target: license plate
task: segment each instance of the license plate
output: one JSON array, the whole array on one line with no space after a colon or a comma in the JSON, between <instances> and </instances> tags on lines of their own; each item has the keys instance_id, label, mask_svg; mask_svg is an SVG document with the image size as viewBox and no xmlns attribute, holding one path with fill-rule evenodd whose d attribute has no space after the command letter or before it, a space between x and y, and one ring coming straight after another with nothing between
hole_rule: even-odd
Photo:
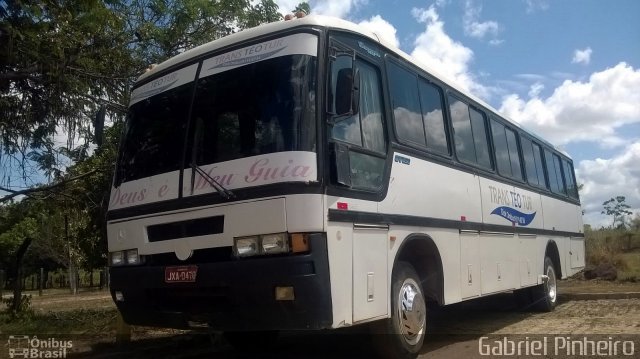
<instances>
[{"instance_id":1,"label":"license plate","mask_svg":"<svg viewBox=\"0 0 640 359\"><path fill-rule=\"evenodd\" d=\"M165 267L165 282L169 283L190 282L195 282L197 273L197 266L194 265L190 266L181 266Z\"/></svg>"}]
</instances>

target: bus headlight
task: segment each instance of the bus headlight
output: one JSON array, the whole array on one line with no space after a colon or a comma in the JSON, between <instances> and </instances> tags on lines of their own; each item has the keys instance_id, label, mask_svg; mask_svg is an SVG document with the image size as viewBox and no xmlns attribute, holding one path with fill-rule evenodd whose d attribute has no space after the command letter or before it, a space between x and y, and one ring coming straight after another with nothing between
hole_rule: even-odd
<instances>
[{"instance_id":1,"label":"bus headlight","mask_svg":"<svg viewBox=\"0 0 640 359\"><path fill-rule=\"evenodd\" d=\"M237 257L242 257L251 256L259 254L259 236L252 236L250 237L245 237L235 238L234 245L234 252Z\"/></svg>"},{"instance_id":2,"label":"bus headlight","mask_svg":"<svg viewBox=\"0 0 640 359\"><path fill-rule=\"evenodd\" d=\"M145 257L138 254L138 249L132 249L128 250L109 252L109 265L113 266L134 265L139 265L144 263Z\"/></svg>"},{"instance_id":3,"label":"bus headlight","mask_svg":"<svg viewBox=\"0 0 640 359\"><path fill-rule=\"evenodd\" d=\"M119 251L115 252L111 252L110 255L110 265L113 266L119 266L125 264L124 257L124 252L122 251Z\"/></svg>"},{"instance_id":4,"label":"bus headlight","mask_svg":"<svg viewBox=\"0 0 640 359\"><path fill-rule=\"evenodd\" d=\"M246 257L260 255L265 255L285 253L290 253L289 234L285 232L282 233L276 233L234 238L233 254L237 257Z\"/></svg>"},{"instance_id":5,"label":"bus headlight","mask_svg":"<svg viewBox=\"0 0 640 359\"><path fill-rule=\"evenodd\" d=\"M138 254L138 250L136 249L126 250L126 256L127 264L133 265L142 263L141 262L140 257Z\"/></svg>"},{"instance_id":6,"label":"bus headlight","mask_svg":"<svg viewBox=\"0 0 640 359\"><path fill-rule=\"evenodd\" d=\"M286 253L289 251L288 239L286 233L277 233L275 234L261 235L261 242L262 250L263 254L267 254Z\"/></svg>"}]
</instances>

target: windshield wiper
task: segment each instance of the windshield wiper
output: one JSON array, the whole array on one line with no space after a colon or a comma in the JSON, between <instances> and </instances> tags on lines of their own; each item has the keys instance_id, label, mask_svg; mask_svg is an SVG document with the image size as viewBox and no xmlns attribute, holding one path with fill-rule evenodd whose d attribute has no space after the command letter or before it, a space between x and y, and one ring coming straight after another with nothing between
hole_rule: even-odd
<instances>
[{"instance_id":1,"label":"windshield wiper","mask_svg":"<svg viewBox=\"0 0 640 359\"><path fill-rule=\"evenodd\" d=\"M192 169L191 186L191 193L192 195L194 190L195 174L196 172L210 184L222 197L226 199L235 198L235 194L231 191L227 189L200 167L194 163L191 164Z\"/></svg>"},{"instance_id":2,"label":"windshield wiper","mask_svg":"<svg viewBox=\"0 0 640 359\"><path fill-rule=\"evenodd\" d=\"M199 148L200 143L202 134L203 122L201 118L197 118L196 123L191 158L191 166L192 170L191 175L191 194L192 196L195 188L195 176L196 172L210 184L223 198L228 199L236 197L234 193L227 189L200 167L196 163L197 152Z\"/></svg>"}]
</instances>

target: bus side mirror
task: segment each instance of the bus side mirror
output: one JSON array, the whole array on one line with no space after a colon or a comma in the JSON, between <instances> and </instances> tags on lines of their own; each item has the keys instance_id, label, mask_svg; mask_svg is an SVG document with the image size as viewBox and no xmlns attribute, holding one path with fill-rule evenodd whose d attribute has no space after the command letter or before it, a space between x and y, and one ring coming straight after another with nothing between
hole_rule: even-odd
<instances>
[{"instance_id":1,"label":"bus side mirror","mask_svg":"<svg viewBox=\"0 0 640 359\"><path fill-rule=\"evenodd\" d=\"M350 163L349 150L348 146L342 143L333 142L333 149L332 153L334 170L334 179L336 183L349 187L352 185L351 178L351 169Z\"/></svg>"},{"instance_id":2,"label":"bus side mirror","mask_svg":"<svg viewBox=\"0 0 640 359\"><path fill-rule=\"evenodd\" d=\"M335 116L351 116L357 114L359 111L360 87L360 76L358 68L344 68L339 70L336 85L336 111Z\"/></svg>"},{"instance_id":3,"label":"bus side mirror","mask_svg":"<svg viewBox=\"0 0 640 359\"><path fill-rule=\"evenodd\" d=\"M332 61L331 66L331 84L328 96L328 112L335 117L348 117L357 114L359 110L360 88L360 77L358 69L354 66L353 55L345 55L337 55Z\"/></svg>"},{"instance_id":4,"label":"bus side mirror","mask_svg":"<svg viewBox=\"0 0 640 359\"><path fill-rule=\"evenodd\" d=\"M104 125L106 113L106 107L103 105L101 105L95 116L93 126L94 124L94 143L99 147L102 145L103 141L104 129Z\"/></svg>"}]
</instances>

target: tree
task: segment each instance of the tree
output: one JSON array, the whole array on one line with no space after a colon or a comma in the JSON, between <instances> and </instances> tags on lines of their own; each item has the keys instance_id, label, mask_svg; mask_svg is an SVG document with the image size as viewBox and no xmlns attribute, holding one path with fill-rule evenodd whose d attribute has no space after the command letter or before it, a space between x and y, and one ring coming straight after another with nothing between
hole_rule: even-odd
<instances>
[{"instance_id":1,"label":"tree","mask_svg":"<svg viewBox=\"0 0 640 359\"><path fill-rule=\"evenodd\" d=\"M108 104L109 117L118 116L117 109L125 109L129 99L129 90L135 79L150 64L163 61L186 50L246 28L280 19L277 5L271 0L223 0L219 1L199 0L90 0L48 1L24 0L18 1L0 2L0 99L0 165L3 169L0 184L11 191L16 184L42 182L38 178L44 173L49 179L63 174L59 164L60 157L72 162L88 157L93 117L100 105ZM60 131L66 132L68 140L66 148L58 149L52 138ZM82 146L74 146L78 138L86 140Z\"/></svg>"},{"instance_id":2,"label":"tree","mask_svg":"<svg viewBox=\"0 0 640 359\"><path fill-rule=\"evenodd\" d=\"M0 2L0 168L0 267L10 267L26 227L33 241L24 258L25 273L40 266L70 269L81 267L89 270L105 265L107 244L105 219L118 144L130 88L136 78L149 64L160 62L183 51L246 28L281 19L277 5L271 0L136 0L91 0L47 1L24 0ZM99 106L107 106L107 117L111 120L105 131L105 143L93 152L90 143L94 115ZM69 142L61 147L54 143L53 136L62 129L68 132ZM31 177L30 188L15 188ZM59 165L59 158L65 158L67 167ZM42 174L46 175L46 183L42 183ZM26 195L20 202L12 201ZM77 145L78 138L85 142Z\"/></svg>"},{"instance_id":3,"label":"tree","mask_svg":"<svg viewBox=\"0 0 640 359\"><path fill-rule=\"evenodd\" d=\"M40 172L50 177L61 172L57 165L58 152L52 137L63 130L68 133L67 148L73 148L76 137L91 138L91 117L101 101L107 102L126 103L130 84L139 69L131 55L124 29L124 21L102 1L95 0L45 1L25 0L19 1L0 2L1 12L5 15L0 22L0 122L0 164L4 169L0 183L8 185L18 182L15 177L36 180ZM81 152L86 155L86 145Z\"/></svg>"},{"instance_id":4,"label":"tree","mask_svg":"<svg viewBox=\"0 0 640 359\"><path fill-rule=\"evenodd\" d=\"M309 4L307 3L309 2L301 2L293 9L293 13L303 12L304 13L307 15L309 15L311 13L311 9Z\"/></svg>"},{"instance_id":5,"label":"tree","mask_svg":"<svg viewBox=\"0 0 640 359\"><path fill-rule=\"evenodd\" d=\"M640 213L636 213L635 217L631 220L630 224L630 228L635 231L638 232L640 232Z\"/></svg>"},{"instance_id":6,"label":"tree","mask_svg":"<svg viewBox=\"0 0 640 359\"><path fill-rule=\"evenodd\" d=\"M604 202L603 203L604 209L601 213L613 217L612 224L612 228L617 228L615 223L619 223L618 227L625 228L626 224L626 216L633 214L629 210L630 206L625 203L625 196L617 196Z\"/></svg>"}]
</instances>

